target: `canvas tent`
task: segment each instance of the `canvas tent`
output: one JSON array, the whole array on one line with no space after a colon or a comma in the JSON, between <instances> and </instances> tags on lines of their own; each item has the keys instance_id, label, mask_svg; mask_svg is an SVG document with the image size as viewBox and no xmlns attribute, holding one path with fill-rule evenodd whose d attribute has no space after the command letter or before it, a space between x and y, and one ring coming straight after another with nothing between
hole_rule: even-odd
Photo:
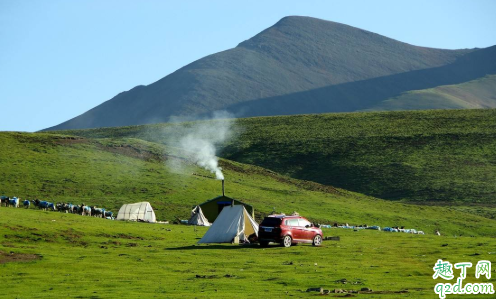
<instances>
[{"instance_id":1,"label":"canvas tent","mask_svg":"<svg viewBox=\"0 0 496 299\"><path fill-rule=\"evenodd\" d=\"M142 221L149 222L153 223L156 222L156 217L154 212L149 202L142 202L138 203L130 204L125 204L121 207L119 211L116 219L119 220Z\"/></svg>"},{"instance_id":2,"label":"canvas tent","mask_svg":"<svg viewBox=\"0 0 496 299\"><path fill-rule=\"evenodd\" d=\"M258 225L249 214L243 205L236 205L232 206L225 206L213 224L198 243L215 243L248 242L248 237L255 233L258 237Z\"/></svg>"},{"instance_id":3,"label":"canvas tent","mask_svg":"<svg viewBox=\"0 0 496 299\"><path fill-rule=\"evenodd\" d=\"M191 225L206 226L210 226L210 224L206 217L204 215L201 208L198 206L197 206L192 210L191 214L191 218L188 220L188 224Z\"/></svg>"}]
</instances>

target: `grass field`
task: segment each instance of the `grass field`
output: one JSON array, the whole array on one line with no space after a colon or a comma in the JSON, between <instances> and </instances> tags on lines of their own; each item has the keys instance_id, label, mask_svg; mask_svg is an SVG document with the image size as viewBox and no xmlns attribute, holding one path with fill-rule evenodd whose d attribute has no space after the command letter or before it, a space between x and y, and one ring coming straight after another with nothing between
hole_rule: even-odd
<instances>
[{"instance_id":1,"label":"grass field","mask_svg":"<svg viewBox=\"0 0 496 299\"><path fill-rule=\"evenodd\" d=\"M436 298L432 287L442 279L432 280L433 266L438 258L452 262L471 262L475 265L480 260L489 260L494 264L496 260L496 239L488 237L462 237L398 234L373 231L353 231L338 229L324 229L324 235L340 236L341 241L325 241L324 246L317 248L307 245L299 245L288 249L274 246L262 250L259 246L220 245L195 245L207 229L188 226L120 222L62 213L8 208L1 207L0 212L0 278L2 282L1 298L206 298L315 297L317 293L306 293L307 288L358 290L364 287L389 294L353 294L360 298ZM486 282L486 278L475 280L473 267L464 282ZM466 295L462 298L491 298L491 295ZM496 281L493 267L492 284ZM341 279L346 279L349 283L343 284ZM459 270L455 270L455 276L459 276Z\"/></svg>"},{"instance_id":2,"label":"grass field","mask_svg":"<svg viewBox=\"0 0 496 299\"><path fill-rule=\"evenodd\" d=\"M193 298L314 297L320 294L305 291L309 288L359 290L370 287L375 293L352 295L364 298L434 298L433 286L438 282L432 279L434 263L439 259L476 264L480 259L495 262L496 246L496 221L454 208L425 205L413 205L379 199L338 188L288 177L263 168L223 159L220 162L226 177L227 194L253 205L258 221L273 210L288 213L296 211L315 222L362 224L386 226L403 226L425 231L427 235L415 235L363 230L324 229L324 236L339 236L341 241L325 241L323 247L300 245L286 249L274 246L262 249L255 245L245 246L222 244L200 246L196 244L207 229L188 226L121 222L61 213L0 207L0 279L2 283L0 298L156 298ZM173 147L136 138L120 137L94 139L44 133L4 133L0 134L0 193L23 198L36 198L93 205L116 211L123 203L150 201L159 219L188 218L190 207L220 194L220 183L209 173L190 162ZM466 282L485 282L474 278L474 269L470 269ZM463 298L491 298L491 295L467 296ZM444 236L432 235L437 228ZM289 146L281 155L292 153ZM489 280L494 283L496 274Z\"/></svg>"}]
</instances>

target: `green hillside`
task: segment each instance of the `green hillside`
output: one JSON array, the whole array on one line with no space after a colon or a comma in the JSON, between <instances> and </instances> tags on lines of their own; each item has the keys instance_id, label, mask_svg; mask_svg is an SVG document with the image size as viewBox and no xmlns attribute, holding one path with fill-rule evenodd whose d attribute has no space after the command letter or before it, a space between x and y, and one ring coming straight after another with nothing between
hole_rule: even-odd
<instances>
[{"instance_id":1,"label":"green hillside","mask_svg":"<svg viewBox=\"0 0 496 299\"><path fill-rule=\"evenodd\" d=\"M273 246L263 249L257 246L242 246L226 244L195 245L207 229L188 226L133 223L106 220L75 215L0 207L0 278L2 282L1 298L218 298L264 298L273 297L316 298L318 292L305 292L309 288L340 289L358 291L366 287L377 293L350 294L357 298L435 298L434 287L442 279L432 280L433 266L438 258L452 262L473 262L464 282L496 282L495 274L489 279L475 279L475 266L479 260L488 260L495 264L496 239L489 237L463 237L399 234L365 230L358 231L335 229L324 229L324 236L339 236L341 241L325 241L322 247L303 245L286 248ZM466 298L493 298L494 295L479 295ZM341 296L348 294L330 294Z\"/></svg>"},{"instance_id":2,"label":"green hillside","mask_svg":"<svg viewBox=\"0 0 496 299\"><path fill-rule=\"evenodd\" d=\"M238 137L223 148L221 156L239 162L258 165L292 177L334 186L385 199L419 202L455 203L496 204L496 110L433 110L427 111L356 113L307 115L237 119ZM69 131L76 135L96 137L133 137L151 141L169 143L176 127L189 124L158 124L156 125Z\"/></svg>"},{"instance_id":3,"label":"green hillside","mask_svg":"<svg viewBox=\"0 0 496 299\"><path fill-rule=\"evenodd\" d=\"M460 84L441 86L429 89L410 91L396 97L386 100L367 110L371 111L376 110L407 110L416 109L420 110L429 109L465 109L488 108L496 108L496 75L489 75L482 78L464 83Z\"/></svg>"},{"instance_id":4,"label":"green hillside","mask_svg":"<svg viewBox=\"0 0 496 299\"><path fill-rule=\"evenodd\" d=\"M159 219L188 218L192 206L219 195L221 190L219 181L212 179L212 175L176 155L175 150L156 144L135 139L100 139L96 140L41 133L0 133L0 176L0 193L23 198L40 198L57 202L61 201L101 206L116 211L123 203L136 202L145 200L151 202ZM275 209L280 212L290 213L296 211L319 223L343 223L388 226L400 225L416 228L431 234L436 228L447 234L460 235L491 235L496 228L496 221L446 208L406 205L373 198L340 189L288 178L258 167L222 160L226 181L226 194L251 204L255 207L257 219ZM182 166L181 172L168 168L171 159Z\"/></svg>"}]
</instances>

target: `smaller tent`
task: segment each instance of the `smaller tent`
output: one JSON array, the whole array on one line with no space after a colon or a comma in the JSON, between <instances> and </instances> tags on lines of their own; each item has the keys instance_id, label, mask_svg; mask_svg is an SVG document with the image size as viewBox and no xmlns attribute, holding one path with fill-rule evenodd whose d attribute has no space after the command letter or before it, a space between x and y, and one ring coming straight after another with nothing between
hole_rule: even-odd
<instances>
[{"instance_id":1,"label":"smaller tent","mask_svg":"<svg viewBox=\"0 0 496 299\"><path fill-rule=\"evenodd\" d=\"M124 204L120 209L117 216L116 220L140 221L150 222L152 223L156 222L156 217L152 207L149 202L139 202L141 203L128 204Z\"/></svg>"},{"instance_id":2,"label":"smaller tent","mask_svg":"<svg viewBox=\"0 0 496 299\"><path fill-rule=\"evenodd\" d=\"M213 224L198 243L231 243L248 242L248 237L253 234L258 235L258 225L249 214L243 205L236 205L232 206L225 206Z\"/></svg>"},{"instance_id":3,"label":"smaller tent","mask_svg":"<svg viewBox=\"0 0 496 299\"><path fill-rule=\"evenodd\" d=\"M204 215L201 208L198 206L196 206L191 212L191 217L188 221L188 224L191 225L205 226L209 226L211 225L207 219Z\"/></svg>"}]
</instances>

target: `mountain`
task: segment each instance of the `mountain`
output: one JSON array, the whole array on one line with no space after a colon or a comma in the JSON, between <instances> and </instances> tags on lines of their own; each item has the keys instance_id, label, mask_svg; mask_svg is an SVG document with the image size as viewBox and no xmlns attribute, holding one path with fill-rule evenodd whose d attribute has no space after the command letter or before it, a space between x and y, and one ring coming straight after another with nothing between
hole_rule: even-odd
<instances>
[{"instance_id":1,"label":"mountain","mask_svg":"<svg viewBox=\"0 0 496 299\"><path fill-rule=\"evenodd\" d=\"M241 116L295 114L303 111L320 112L350 111L367 108L371 105L414 88L421 89L432 87L429 80L423 80L424 71L438 84L454 84L461 80L471 80L495 71L493 52L474 55L483 50L445 50L413 46L377 34L338 23L307 17L284 17L274 25L232 49L204 57L147 86L138 86L113 98L77 117L47 130L55 130L103 127L153 123L169 121L171 116L186 116L208 114L217 110L227 109ZM436 78L446 75L450 65L457 65L452 71L465 72L466 68L471 69L473 63L479 66L482 58L488 67L468 72L470 76L454 74L455 80ZM399 79L400 87L389 90ZM368 92L378 90L371 100ZM407 75L414 71L412 78ZM383 84L376 88L374 84Z\"/></svg>"}]
</instances>

